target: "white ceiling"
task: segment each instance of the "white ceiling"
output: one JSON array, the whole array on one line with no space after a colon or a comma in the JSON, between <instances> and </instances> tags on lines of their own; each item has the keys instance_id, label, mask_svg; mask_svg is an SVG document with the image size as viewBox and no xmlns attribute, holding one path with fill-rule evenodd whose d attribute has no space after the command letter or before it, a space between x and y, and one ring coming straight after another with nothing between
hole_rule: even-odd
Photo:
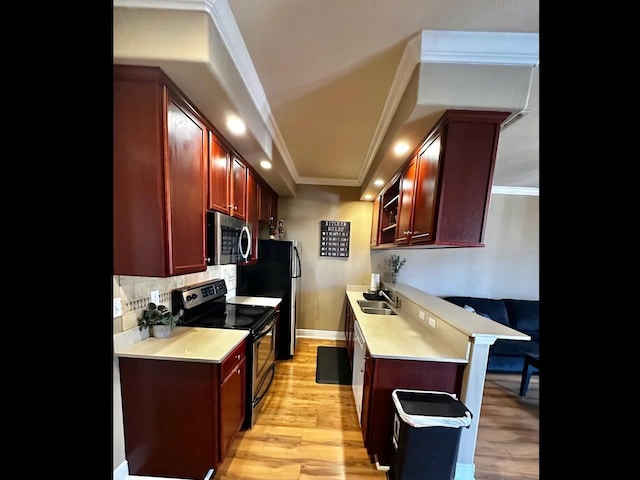
<instances>
[{"instance_id":1,"label":"white ceiling","mask_svg":"<svg viewBox=\"0 0 640 480\"><path fill-rule=\"evenodd\" d=\"M114 63L159 65L281 196L293 196L297 184L360 186L361 196L381 190L372 183L376 177L388 181L410 154L397 158L388 151L396 139L408 139L414 149L447 107L522 112L500 135L493 187L536 195L539 184L539 164L537 35L539 31L539 0L114 0ZM233 110L245 119L249 128L245 138L234 137L224 131L224 116ZM520 38L524 37L528 67L503 60L506 54L522 54ZM267 172L256 166L263 157L272 160L274 168ZM443 63L440 47L462 58ZM456 36L450 44L442 34L452 31Z\"/></svg>"}]
</instances>

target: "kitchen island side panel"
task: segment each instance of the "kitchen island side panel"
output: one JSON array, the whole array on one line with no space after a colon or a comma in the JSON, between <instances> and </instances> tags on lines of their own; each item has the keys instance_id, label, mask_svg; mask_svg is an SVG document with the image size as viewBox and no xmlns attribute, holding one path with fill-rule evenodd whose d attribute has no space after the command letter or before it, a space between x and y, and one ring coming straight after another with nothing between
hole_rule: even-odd
<instances>
[{"instance_id":1,"label":"kitchen island side panel","mask_svg":"<svg viewBox=\"0 0 640 480\"><path fill-rule=\"evenodd\" d=\"M218 455L217 394L218 374L215 363L207 363L127 358L119 358L121 384L125 446L125 450L130 475L190 478L204 478L210 468L217 469L219 461Z\"/></svg>"}]
</instances>

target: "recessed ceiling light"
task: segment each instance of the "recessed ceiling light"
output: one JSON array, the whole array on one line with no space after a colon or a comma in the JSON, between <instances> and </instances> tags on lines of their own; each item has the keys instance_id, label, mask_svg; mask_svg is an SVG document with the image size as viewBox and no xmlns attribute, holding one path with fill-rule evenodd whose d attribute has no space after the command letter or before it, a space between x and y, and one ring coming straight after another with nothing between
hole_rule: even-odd
<instances>
[{"instance_id":1,"label":"recessed ceiling light","mask_svg":"<svg viewBox=\"0 0 640 480\"><path fill-rule=\"evenodd\" d=\"M368 194L367 193L364 197L365 200L371 200L373 198L372 195Z\"/></svg>"},{"instance_id":2,"label":"recessed ceiling light","mask_svg":"<svg viewBox=\"0 0 640 480\"><path fill-rule=\"evenodd\" d=\"M266 160L262 160L260 163L260 166L265 169L271 169L272 165L271 162L270 162Z\"/></svg>"},{"instance_id":3,"label":"recessed ceiling light","mask_svg":"<svg viewBox=\"0 0 640 480\"><path fill-rule=\"evenodd\" d=\"M404 142L399 142L395 145L394 150L394 152L399 155L406 153L409 149L410 148L408 144Z\"/></svg>"},{"instance_id":4,"label":"recessed ceiling light","mask_svg":"<svg viewBox=\"0 0 640 480\"><path fill-rule=\"evenodd\" d=\"M246 131L246 127L243 121L238 117L234 115L230 115L227 119L227 126L232 133L238 135L243 135Z\"/></svg>"},{"instance_id":5,"label":"recessed ceiling light","mask_svg":"<svg viewBox=\"0 0 640 480\"><path fill-rule=\"evenodd\" d=\"M380 179L376 179L374 182L374 185L378 186L382 186L384 184L384 180Z\"/></svg>"}]
</instances>

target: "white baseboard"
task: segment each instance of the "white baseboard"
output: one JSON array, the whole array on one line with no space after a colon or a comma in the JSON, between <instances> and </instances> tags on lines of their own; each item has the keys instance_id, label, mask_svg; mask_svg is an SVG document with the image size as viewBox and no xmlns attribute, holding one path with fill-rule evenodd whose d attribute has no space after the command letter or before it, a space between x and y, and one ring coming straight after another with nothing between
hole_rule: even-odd
<instances>
[{"instance_id":1,"label":"white baseboard","mask_svg":"<svg viewBox=\"0 0 640 480\"><path fill-rule=\"evenodd\" d=\"M127 480L128 476L128 462L125 460L114 470L113 475L113 480Z\"/></svg>"},{"instance_id":2,"label":"white baseboard","mask_svg":"<svg viewBox=\"0 0 640 480\"><path fill-rule=\"evenodd\" d=\"M475 474L475 463L466 464L468 463L461 463L457 462L456 465L455 476L454 480L475 480L474 474Z\"/></svg>"},{"instance_id":3,"label":"white baseboard","mask_svg":"<svg viewBox=\"0 0 640 480\"><path fill-rule=\"evenodd\" d=\"M322 330L300 329L296 329L296 336L300 338L314 338L318 339L339 340L345 340L345 336L344 332Z\"/></svg>"}]
</instances>

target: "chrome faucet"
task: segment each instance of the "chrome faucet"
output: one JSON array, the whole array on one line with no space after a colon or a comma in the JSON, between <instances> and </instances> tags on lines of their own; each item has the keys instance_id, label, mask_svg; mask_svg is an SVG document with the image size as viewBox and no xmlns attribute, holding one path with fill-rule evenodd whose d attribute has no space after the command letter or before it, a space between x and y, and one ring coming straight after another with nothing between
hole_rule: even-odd
<instances>
[{"instance_id":1,"label":"chrome faucet","mask_svg":"<svg viewBox=\"0 0 640 480\"><path fill-rule=\"evenodd\" d=\"M380 293L394 308L399 308L400 304L400 301L397 295L390 291L381 290Z\"/></svg>"}]
</instances>

